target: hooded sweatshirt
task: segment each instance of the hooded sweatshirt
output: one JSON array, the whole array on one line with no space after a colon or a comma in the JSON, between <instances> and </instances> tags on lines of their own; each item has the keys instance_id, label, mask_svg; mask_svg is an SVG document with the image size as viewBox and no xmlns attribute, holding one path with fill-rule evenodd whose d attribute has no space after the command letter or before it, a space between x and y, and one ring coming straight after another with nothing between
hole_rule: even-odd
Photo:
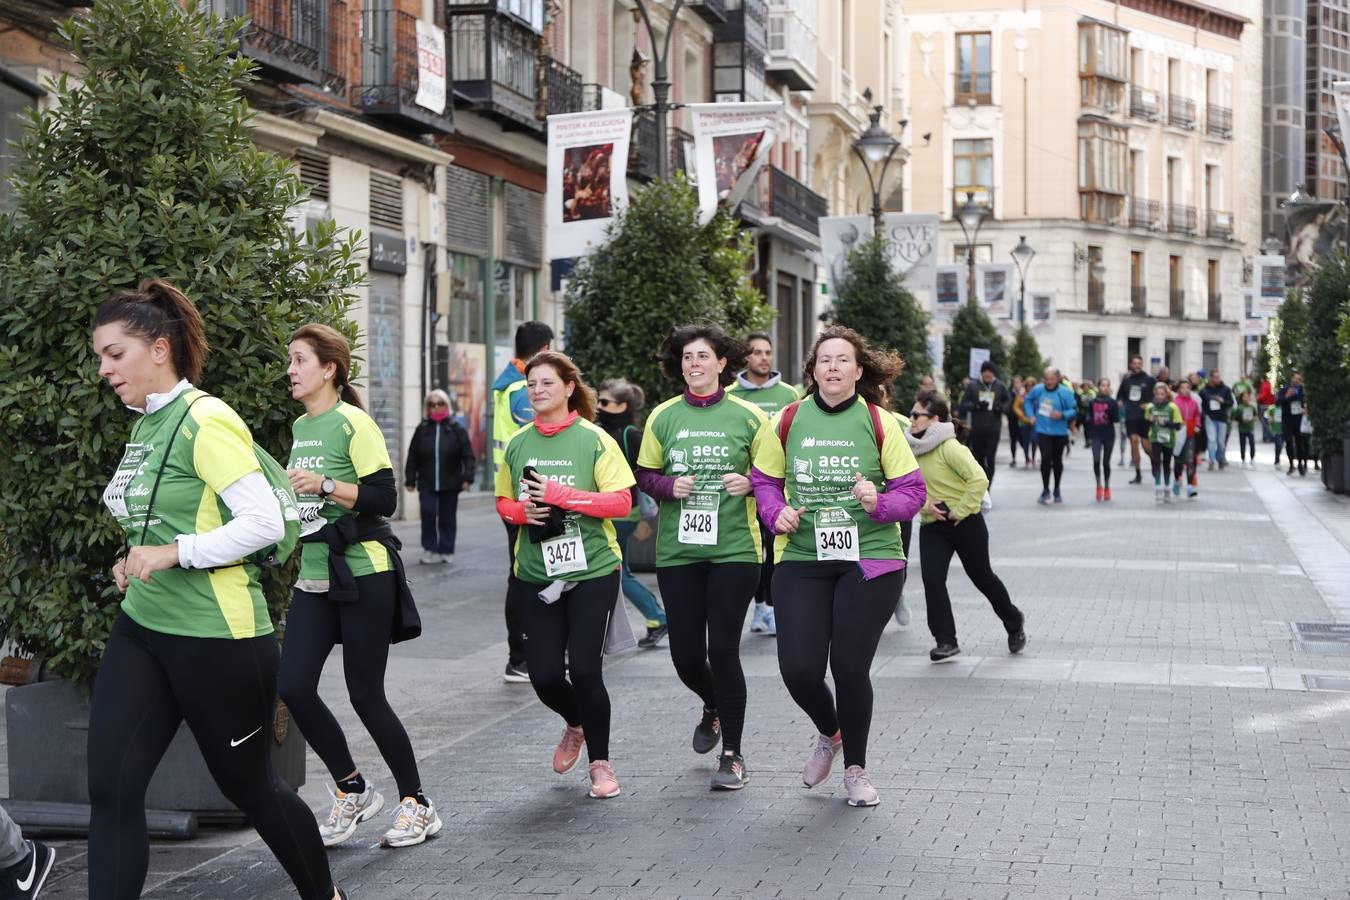
<instances>
[{"instance_id":1,"label":"hooded sweatshirt","mask_svg":"<svg viewBox=\"0 0 1350 900\"><path fill-rule=\"evenodd\" d=\"M763 385L756 384L747 377L747 371L742 371L737 375L735 383L728 388L729 393L754 405L770 417L789 404L801 398L801 394L790 384L782 382L781 373L774 370Z\"/></svg>"},{"instance_id":2,"label":"hooded sweatshirt","mask_svg":"<svg viewBox=\"0 0 1350 900\"><path fill-rule=\"evenodd\" d=\"M967 447L957 440L953 423L938 421L920 433L904 432L924 478L930 505L944 502L950 511L950 517L959 521L979 512L982 498L989 485L988 478ZM935 521L932 516L922 512L920 521L925 524Z\"/></svg>"}]
</instances>

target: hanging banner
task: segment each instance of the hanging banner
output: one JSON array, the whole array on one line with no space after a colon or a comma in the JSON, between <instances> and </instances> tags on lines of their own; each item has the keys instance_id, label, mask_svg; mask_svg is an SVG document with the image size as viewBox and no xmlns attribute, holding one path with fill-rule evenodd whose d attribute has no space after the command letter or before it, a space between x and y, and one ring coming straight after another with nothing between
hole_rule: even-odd
<instances>
[{"instance_id":1,"label":"hanging banner","mask_svg":"<svg viewBox=\"0 0 1350 900\"><path fill-rule=\"evenodd\" d=\"M823 217L818 220L822 260L825 270L825 277L831 296L835 293L847 270L848 254L863 242L872 232L872 217L864 215Z\"/></svg>"},{"instance_id":2,"label":"hanging banner","mask_svg":"<svg viewBox=\"0 0 1350 900\"><path fill-rule=\"evenodd\" d=\"M1028 313L1026 323L1031 330L1048 330L1054 326L1055 318L1056 294L1052 291L1028 292L1027 299Z\"/></svg>"},{"instance_id":3,"label":"hanging banner","mask_svg":"<svg viewBox=\"0 0 1350 900\"><path fill-rule=\"evenodd\" d=\"M967 300L967 266L963 264L947 264L935 266L934 317L939 320L950 320Z\"/></svg>"},{"instance_id":4,"label":"hanging banner","mask_svg":"<svg viewBox=\"0 0 1350 900\"><path fill-rule=\"evenodd\" d=\"M418 62L418 83L414 103L439 115L444 114L446 106L446 59L444 30L419 18L416 23Z\"/></svg>"},{"instance_id":5,"label":"hanging banner","mask_svg":"<svg viewBox=\"0 0 1350 900\"><path fill-rule=\"evenodd\" d=\"M990 318L995 321L1012 317L1016 299L1012 295L1012 279L1015 267L1011 264L998 263L978 265L976 276L977 300L983 307Z\"/></svg>"},{"instance_id":6,"label":"hanging banner","mask_svg":"<svg viewBox=\"0 0 1350 900\"><path fill-rule=\"evenodd\" d=\"M931 293L934 289L936 273L939 221L938 214L908 213L885 213L881 222L893 268L904 277L906 285L912 292L925 291Z\"/></svg>"},{"instance_id":7,"label":"hanging banner","mask_svg":"<svg viewBox=\"0 0 1350 900\"><path fill-rule=\"evenodd\" d=\"M1270 318L1261 314L1259 305L1257 288L1242 288L1244 314L1240 324L1240 334L1244 336L1262 336L1267 335Z\"/></svg>"},{"instance_id":8,"label":"hanging banner","mask_svg":"<svg viewBox=\"0 0 1350 900\"><path fill-rule=\"evenodd\" d=\"M698 222L701 226L711 220L720 201L734 208L749 190L775 141L782 108L782 102L755 102L751 103L711 103L689 104L693 134L699 204Z\"/></svg>"},{"instance_id":9,"label":"hanging banner","mask_svg":"<svg viewBox=\"0 0 1350 900\"><path fill-rule=\"evenodd\" d=\"M1256 315L1271 317L1277 314L1286 296L1286 258L1280 254L1275 256L1255 256L1253 262L1255 291L1256 295L1252 311Z\"/></svg>"},{"instance_id":10,"label":"hanging banner","mask_svg":"<svg viewBox=\"0 0 1350 900\"><path fill-rule=\"evenodd\" d=\"M632 108L617 109L548 116L546 212L549 259L571 258L588 254L604 241L606 230L617 208L627 202L627 167L632 120Z\"/></svg>"}]
</instances>

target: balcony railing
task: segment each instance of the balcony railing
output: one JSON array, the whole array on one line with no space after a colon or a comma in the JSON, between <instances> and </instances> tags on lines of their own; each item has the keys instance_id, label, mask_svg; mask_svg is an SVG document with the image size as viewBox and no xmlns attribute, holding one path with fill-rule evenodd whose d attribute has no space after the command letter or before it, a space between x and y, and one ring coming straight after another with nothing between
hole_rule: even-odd
<instances>
[{"instance_id":1,"label":"balcony railing","mask_svg":"<svg viewBox=\"0 0 1350 900\"><path fill-rule=\"evenodd\" d=\"M649 109L635 111L629 151L628 175L648 182L659 177L657 162L657 136L654 112ZM692 135L675 128L669 128L667 136L667 151L670 161L670 172L686 169L686 148L692 141Z\"/></svg>"},{"instance_id":2,"label":"balcony railing","mask_svg":"<svg viewBox=\"0 0 1350 900\"><path fill-rule=\"evenodd\" d=\"M368 114L396 120L419 131L453 132L452 104L449 94L451 87L447 79L444 109L440 112L417 104L420 77L416 26L417 18L402 11L367 9L362 11L362 60L361 83L352 88L352 104Z\"/></svg>"},{"instance_id":3,"label":"balcony railing","mask_svg":"<svg viewBox=\"0 0 1350 900\"><path fill-rule=\"evenodd\" d=\"M761 207L771 215L779 217L785 222L816 235L820 234L818 219L828 214L827 199L777 167L768 166L760 178L767 178L768 190L767 207L763 203L763 197L761 193Z\"/></svg>"},{"instance_id":4,"label":"balcony railing","mask_svg":"<svg viewBox=\"0 0 1350 900\"><path fill-rule=\"evenodd\" d=\"M694 0L686 5L690 10L712 25L722 24L727 21L726 5L723 0Z\"/></svg>"},{"instance_id":5,"label":"balcony railing","mask_svg":"<svg viewBox=\"0 0 1350 900\"><path fill-rule=\"evenodd\" d=\"M1233 218L1230 213L1221 211L1209 210L1206 216L1206 233L1208 237L1224 240L1231 240L1233 236Z\"/></svg>"},{"instance_id":6,"label":"balcony railing","mask_svg":"<svg viewBox=\"0 0 1350 900\"><path fill-rule=\"evenodd\" d=\"M346 88L347 30L348 14L345 0L211 0L208 9L221 15L246 17L250 22L243 36L243 53L259 65L263 77L281 83L310 83L340 92Z\"/></svg>"},{"instance_id":7,"label":"balcony railing","mask_svg":"<svg viewBox=\"0 0 1350 900\"><path fill-rule=\"evenodd\" d=\"M537 36L521 23L505 15L473 13L452 15L450 20L449 51L455 94L474 107L513 124L535 129L543 128L537 116Z\"/></svg>"},{"instance_id":8,"label":"balcony railing","mask_svg":"<svg viewBox=\"0 0 1350 900\"><path fill-rule=\"evenodd\" d=\"M1138 285L1132 285L1131 290L1131 314L1138 316L1144 316L1147 312L1147 290L1146 286Z\"/></svg>"},{"instance_id":9,"label":"balcony railing","mask_svg":"<svg viewBox=\"0 0 1350 900\"><path fill-rule=\"evenodd\" d=\"M1133 118L1153 122L1158 121L1160 104L1157 92L1137 85L1132 85L1130 91L1129 116Z\"/></svg>"},{"instance_id":10,"label":"balcony railing","mask_svg":"<svg viewBox=\"0 0 1350 900\"><path fill-rule=\"evenodd\" d=\"M1162 217L1162 204L1157 201L1132 197L1129 201L1129 223L1130 227L1153 229L1159 227Z\"/></svg>"},{"instance_id":11,"label":"balcony railing","mask_svg":"<svg viewBox=\"0 0 1350 900\"><path fill-rule=\"evenodd\" d=\"M1208 320L1212 322L1218 322L1222 320L1222 296L1218 293L1210 293L1207 298L1207 312Z\"/></svg>"},{"instance_id":12,"label":"balcony railing","mask_svg":"<svg viewBox=\"0 0 1350 900\"><path fill-rule=\"evenodd\" d=\"M1169 291L1169 317L1176 319L1185 319L1186 300L1185 290L1181 288L1171 288Z\"/></svg>"},{"instance_id":13,"label":"balcony railing","mask_svg":"<svg viewBox=\"0 0 1350 900\"><path fill-rule=\"evenodd\" d=\"M1232 137L1232 111L1228 108L1212 105L1206 106L1206 135L1227 139Z\"/></svg>"},{"instance_id":14,"label":"balcony railing","mask_svg":"<svg viewBox=\"0 0 1350 900\"><path fill-rule=\"evenodd\" d=\"M954 82L954 105L968 105L983 106L992 104L992 72L986 71L969 71L963 72L959 71L953 74Z\"/></svg>"},{"instance_id":15,"label":"balcony railing","mask_svg":"<svg viewBox=\"0 0 1350 900\"><path fill-rule=\"evenodd\" d=\"M1167 124L1176 127L1187 129L1194 129L1196 123L1195 114L1195 105L1192 100L1178 95L1169 95Z\"/></svg>"},{"instance_id":16,"label":"balcony railing","mask_svg":"<svg viewBox=\"0 0 1350 900\"><path fill-rule=\"evenodd\" d=\"M576 112L585 110L582 76L578 72L550 57L545 60L544 68L545 108L548 115Z\"/></svg>"},{"instance_id":17,"label":"balcony railing","mask_svg":"<svg viewBox=\"0 0 1350 900\"><path fill-rule=\"evenodd\" d=\"M779 7L770 10L768 22L768 55L765 74L775 77L791 90L807 91L815 89L817 80L816 73L817 35L794 10Z\"/></svg>"},{"instance_id":18,"label":"balcony railing","mask_svg":"<svg viewBox=\"0 0 1350 900\"><path fill-rule=\"evenodd\" d=\"M1168 231L1177 234L1193 235L1197 233L1197 215L1194 207L1176 204L1169 204L1168 211Z\"/></svg>"}]
</instances>

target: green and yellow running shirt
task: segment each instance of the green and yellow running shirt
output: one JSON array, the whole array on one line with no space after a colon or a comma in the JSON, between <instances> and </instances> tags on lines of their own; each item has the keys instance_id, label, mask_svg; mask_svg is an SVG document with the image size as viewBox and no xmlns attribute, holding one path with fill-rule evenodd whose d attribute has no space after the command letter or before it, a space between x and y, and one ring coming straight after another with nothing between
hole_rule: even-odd
<instances>
[{"instance_id":1,"label":"green and yellow running shirt","mask_svg":"<svg viewBox=\"0 0 1350 900\"><path fill-rule=\"evenodd\" d=\"M721 483L724 474L733 473L748 476L767 416L747 401L728 393L711 406L695 407L679 395L659 405L647 419L637 465L670 476L694 476L694 490L689 497L660 502L655 563L658 567L705 562L761 562L763 553L753 494L741 497L732 496Z\"/></svg>"},{"instance_id":2,"label":"green and yellow running shirt","mask_svg":"<svg viewBox=\"0 0 1350 900\"><path fill-rule=\"evenodd\" d=\"M508 439L503 464L496 470L495 496L520 500L520 486L526 467L532 467L543 477L579 491L606 493L627 490L635 485L634 475L616 442L601 427L581 418L554 435L543 435L531 421ZM517 531L514 574L523 581L545 585L556 580L581 581L597 579L613 572L620 564L621 553L612 521L568 511L563 535L536 543L530 539L528 525Z\"/></svg>"},{"instance_id":3,"label":"green and yellow running shirt","mask_svg":"<svg viewBox=\"0 0 1350 900\"><path fill-rule=\"evenodd\" d=\"M1233 417L1237 424L1239 433L1249 433L1254 431L1259 413L1257 406L1253 404L1238 404L1233 411Z\"/></svg>"},{"instance_id":4,"label":"green and yellow running shirt","mask_svg":"<svg viewBox=\"0 0 1350 900\"><path fill-rule=\"evenodd\" d=\"M1181 430L1184 425L1184 420L1178 407L1174 402L1168 401L1162 405L1154 401L1148 404L1145 412L1149 426L1149 441L1165 447L1173 447L1179 433L1184 434Z\"/></svg>"},{"instance_id":5,"label":"green and yellow running shirt","mask_svg":"<svg viewBox=\"0 0 1350 900\"><path fill-rule=\"evenodd\" d=\"M365 411L340 400L333 408L316 416L303 415L293 423L293 441L287 468L307 470L338 481L353 483L383 469L393 469L381 429ZM355 516L356 512L315 494L298 494L302 538L345 516ZM345 557L355 577L389 571L393 568L388 552L378 541L368 541L348 546ZM303 581L327 581L329 577L329 546L322 541L303 543L299 578Z\"/></svg>"},{"instance_id":6,"label":"green and yellow running shirt","mask_svg":"<svg viewBox=\"0 0 1350 900\"><path fill-rule=\"evenodd\" d=\"M745 388L739 380L728 389L729 393L757 407L767 416L772 416L788 404L800 399L801 393L791 385L781 381L770 387L753 389Z\"/></svg>"},{"instance_id":7,"label":"green and yellow running shirt","mask_svg":"<svg viewBox=\"0 0 1350 900\"><path fill-rule=\"evenodd\" d=\"M200 534L214 530L233 518L219 494L244 476L261 469L253 451L250 430L225 402L190 388L162 408L147 415L136 424L113 479L102 494L105 505L113 512L130 545L139 545L149 511L145 545L168 545L180 534ZM244 639L268 634L273 631L255 565L242 564L211 569L172 568L154 572L149 583L130 578L121 608L130 618L147 629L168 634L206 638ZM148 509L161 464L163 469L152 510ZM169 447L171 434L177 426L179 431Z\"/></svg>"},{"instance_id":8,"label":"green and yellow running shirt","mask_svg":"<svg viewBox=\"0 0 1350 900\"><path fill-rule=\"evenodd\" d=\"M796 532L775 538L775 560L802 561L849 559L904 560L899 523L875 523L851 493L858 472L881 489L887 481L905 476L919 468L898 419L887 410L879 410L884 436L880 452L870 412L861 397L841 412L826 412L810 397L800 403L787 434L786 450L777 433L781 412L766 425L753 464L767 476L784 479L785 498L790 507L807 509Z\"/></svg>"}]
</instances>

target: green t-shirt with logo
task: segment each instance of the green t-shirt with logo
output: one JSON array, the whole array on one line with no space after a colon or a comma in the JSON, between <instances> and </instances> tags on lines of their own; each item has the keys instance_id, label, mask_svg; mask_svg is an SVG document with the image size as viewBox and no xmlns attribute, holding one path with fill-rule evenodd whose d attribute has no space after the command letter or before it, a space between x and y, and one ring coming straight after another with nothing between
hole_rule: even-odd
<instances>
[{"instance_id":1,"label":"green t-shirt with logo","mask_svg":"<svg viewBox=\"0 0 1350 900\"><path fill-rule=\"evenodd\" d=\"M738 380L728 389L728 393L750 403L760 409L767 417L775 414L788 404L799 399L801 395L795 387L781 381L771 387L754 389L745 388Z\"/></svg>"},{"instance_id":2,"label":"green t-shirt with logo","mask_svg":"<svg viewBox=\"0 0 1350 900\"><path fill-rule=\"evenodd\" d=\"M655 563L659 567L705 562L761 562L763 553L753 494L739 497L730 495L722 483L723 474L734 473L748 476L766 417L757 407L729 393L707 408L693 406L680 395L664 402L653 411L647 420L637 465L671 476L694 476L694 492L688 497L660 503Z\"/></svg>"},{"instance_id":3,"label":"green t-shirt with logo","mask_svg":"<svg viewBox=\"0 0 1350 900\"><path fill-rule=\"evenodd\" d=\"M767 476L784 479L785 498L790 507L807 509L796 532L776 537L775 556L780 561L822 561L848 559L904 559L899 524L874 522L851 492L858 472L882 490L887 481L905 476L919 468L899 420L887 410L879 410L884 436L880 451L869 409L862 397L839 412L826 412L810 397L799 404L784 443L777 436L781 413L767 424L753 464Z\"/></svg>"},{"instance_id":4,"label":"green t-shirt with logo","mask_svg":"<svg viewBox=\"0 0 1350 900\"><path fill-rule=\"evenodd\" d=\"M316 416L305 415L296 420L292 429L293 441L287 468L305 470L343 482L353 483L383 469L393 469L389 454L380 428L365 411L340 400L333 408ZM315 494L298 494L302 538L345 516L355 516L356 512ZM385 547L375 540L348 546L345 556L353 575L358 577L392 570L392 562ZM329 546L322 541L303 543L299 579L307 581L327 581L329 577Z\"/></svg>"},{"instance_id":5,"label":"green t-shirt with logo","mask_svg":"<svg viewBox=\"0 0 1350 900\"><path fill-rule=\"evenodd\" d=\"M214 530L233 519L229 509L219 495L243 476L261 469L253 451L250 431L226 402L190 388L169 403L136 423L116 472L103 494L103 500L125 533L129 545L168 545L180 534L200 534ZM131 578L120 608L134 621L152 631L191 637L241 639L270 634L273 629L255 565L243 563L211 569L171 568L155 572L147 583ZM148 509L161 463L163 467L152 510ZM144 542L140 535L150 513Z\"/></svg>"},{"instance_id":6,"label":"green t-shirt with logo","mask_svg":"<svg viewBox=\"0 0 1350 900\"><path fill-rule=\"evenodd\" d=\"M1178 435L1184 434L1179 426L1184 425L1184 420L1177 405L1170 401L1160 404L1153 400L1146 408L1146 416L1150 426L1149 441L1167 447L1172 447L1179 440Z\"/></svg>"},{"instance_id":7,"label":"green t-shirt with logo","mask_svg":"<svg viewBox=\"0 0 1350 900\"><path fill-rule=\"evenodd\" d=\"M1234 420L1236 421L1239 433L1249 433L1254 431L1259 414L1257 406L1253 404L1238 404L1233 411Z\"/></svg>"},{"instance_id":8,"label":"green t-shirt with logo","mask_svg":"<svg viewBox=\"0 0 1350 900\"><path fill-rule=\"evenodd\" d=\"M526 468L531 466L543 477L579 491L606 493L629 490L635 483L633 473L616 442L602 429L586 419L579 419L554 435L542 435L534 421L523 427L508 440L503 461L495 476L495 495L514 500L520 499L520 484ZM515 576L532 584L547 584L554 581L583 581L596 579L612 573L620 565L621 553L612 521L571 511L566 514L564 534L536 543L530 539L528 526L518 529L515 551Z\"/></svg>"}]
</instances>

